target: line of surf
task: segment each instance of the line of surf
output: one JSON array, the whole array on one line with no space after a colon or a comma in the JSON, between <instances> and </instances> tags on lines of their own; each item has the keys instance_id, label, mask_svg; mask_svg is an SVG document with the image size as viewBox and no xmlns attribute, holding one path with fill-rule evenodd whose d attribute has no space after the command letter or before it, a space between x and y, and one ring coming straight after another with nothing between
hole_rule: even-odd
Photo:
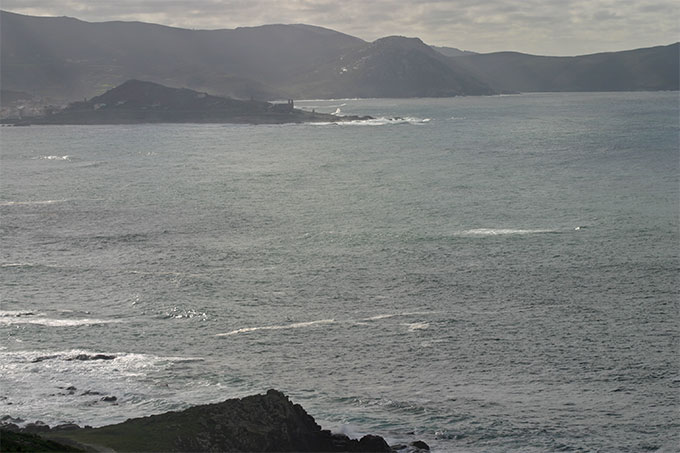
<instances>
[{"instance_id":1,"label":"line of surf","mask_svg":"<svg viewBox=\"0 0 680 453\"><path fill-rule=\"evenodd\" d=\"M49 200L27 201L12 201L0 202L0 206L15 206L36 205L46 205L58 203L63 203L69 200L63 199L58 200Z\"/></svg>"},{"instance_id":2,"label":"line of surf","mask_svg":"<svg viewBox=\"0 0 680 453\"><path fill-rule=\"evenodd\" d=\"M548 233L558 233L560 230L548 229L523 229L501 228L479 228L475 229L464 230L457 233L457 235L466 236L488 236L511 235L543 234Z\"/></svg>"},{"instance_id":3,"label":"line of surf","mask_svg":"<svg viewBox=\"0 0 680 453\"><path fill-rule=\"evenodd\" d=\"M413 312L406 312L385 314L381 314L365 318L360 319L359 321L373 321L392 318L397 317L416 316L427 315L433 314L438 312L426 311L415 311Z\"/></svg>"},{"instance_id":4,"label":"line of surf","mask_svg":"<svg viewBox=\"0 0 680 453\"><path fill-rule=\"evenodd\" d=\"M259 326L239 328L228 332L215 334L220 337L229 336L245 333L260 331L282 330L289 329L296 329L328 324L341 323L354 324L375 321L397 317L420 316L433 314L437 312L425 311L416 311L412 312L403 312L397 313L381 314L356 320L349 319L343 320L329 319L325 319L277 325ZM427 323L410 323L405 325L411 326L416 325L424 325ZM416 329L421 328L428 328L426 327L416 327Z\"/></svg>"},{"instance_id":5,"label":"line of surf","mask_svg":"<svg viewBox=\"0 0 680 453\"><path fill-rule=\"evenodd\" d=\"M43 317L34 317L27 313L25 315L5 316L0 316L0 325L30 324L35 325L39 325L49 327L71 327L108 324L122 322L118 320L112 320L85 318L77 319L63 319Z\"/></svg>"},{"instance_id":6,"label":"line of surf","mask_svg":"<svg viewBox=\"0 0 680 453\"><path fill-rule=\"evenodd\" d=\"M428 123L432 120L428 118L404 117L377 117L377 118L357 120L332 122L313 122L308 124L320 126L330 125L345 126L375 126L398 125L404 124L417 125L423 125Z\"/></svg>"},{"instance_id":7,"label":"line of surf","mask_svg":"<svg viewBox=\"0 0 680 453\"><path fill-rule=\"evenodd\" d=\"M335 323L335 319L322 319L324 320L319 320L304 322L302 322L280 325L260 326L243 328L234 330L229 332L217 334L216 336L229 336L244 333L263 330L276 330L293 329L316 326L317 325L330 324Z\"/></svg>"}]
</instances>

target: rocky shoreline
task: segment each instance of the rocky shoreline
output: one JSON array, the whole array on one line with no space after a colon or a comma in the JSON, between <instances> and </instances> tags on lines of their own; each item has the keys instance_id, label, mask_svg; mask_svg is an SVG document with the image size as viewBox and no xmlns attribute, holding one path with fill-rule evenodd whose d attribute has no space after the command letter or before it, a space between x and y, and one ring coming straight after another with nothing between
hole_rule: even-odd
<instances>
[{"instance_id":1,"label":"rocky shoreline","mask_svg":"<svg viewBox=\"0 0 680 453\"><path fill-rule=\"evenodd\" d=\"M333 123L374 119L369 116L338 116L330 114L311 112L295 108L293 99L283 103L274 103L252 100L245 101L211 95L183 88L172 88L156 83L138 80L128 80L122 84L88 100L74 102L61 109L48 109L44 115L24 118L4 119L2 123L15 126L46 125L110 125L133 124L174 123L202 123L271 124L304 123L314 122Z\"/></svg>"},{"instance_id":2,"label":"rocky shoreline","mask_svg":"<svg viewBox=\"0 0 680 453\"><path fill-rule=\"evenodd\" d=\"M68 424L51 427L38 422L21 427L6 416L0 427L0 452L20 451L169 452L375 452L422 453L430 449L423 441L415 441L408 444L390 445L380 436L368 435L355 439L323 429L314 420L299 404L294 404L280 391L270 390L265 394L227 400L220 403L197 406L184 410L128 420L122 423L95 428Z\"/></svg>"}]
</instances>

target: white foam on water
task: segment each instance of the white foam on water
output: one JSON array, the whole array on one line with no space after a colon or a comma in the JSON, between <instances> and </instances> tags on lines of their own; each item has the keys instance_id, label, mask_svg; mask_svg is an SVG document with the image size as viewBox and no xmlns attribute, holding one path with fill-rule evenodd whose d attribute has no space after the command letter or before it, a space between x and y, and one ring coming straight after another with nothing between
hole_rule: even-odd
<instances>
[{"instance_id":1,"label":"white foam on water","mask_svg":"<svg viewBox=\"0 0 680 453\"><path fill-rule=\"evenodd\" d=\"M216 336L228 336L237 334L250 332L262 330L276 330L293 329L309 327L319 325L335 323L335 319L325 319L313 321L303 322L281 325L262 326L256 327L252 327L237 329L229 332L217 334Z\"/></svg>"},{"instance_id":2,"label":"white foam on water","mask_svg":"<svg viewBox=\"0 0 680 453\"><path fill-rule=\"evenodd\" d=\"M361 120L331 122L318 122L308 123L314 125L327 125L350 126L376 126L395 125L404 124L421 125L426 124L432 120L428 118L404 117L380 117L376 118ZM333 115L337 115L340 113L336 111Z\"/></svg>"},{"instance_id":3,"label":"white foam on water","mask_svg":"<svg viewBox=\"0 0 680 453\"><path fill-rule=\"evenodd\" d=\"M62 319L43 317L33 317L32 314L26 313L26 315L10 316L0 316L0 325L28 324L39 325L49 327L68 327L94 325L117 323L122 321L116 320L90 319L91 318L75 319Z\"/></svg>"},{"instance_id":4,"label":"white foam on water","mask_svg":"<svg viewBox=\"0 0 680 453\"><path fill-rule=\"evenodd\" d=\"M179 307L174 307L164 313L164 318L177 319L187 319L198 318L203 321L208 320L208 314L204 312L199 311L195 309L186 309Z\"/></svg>"},{"instance_id":5,"label":"white foam on water","mask_svg":"<svg viewBox=\"0 0 680 453\"><path fill-rule=\"evenodd\" d=\"M0 318L9 317L10 317L33 316L37 314L35 311L27 310L0 310Z\"/></svg>"},{"instance_id":6,"label":"white foam on water","mask_svg":"<svg viewBox=\"0 0 680 453\"><path fill-rule=\"evenodd\" d=\"M0 206L14 206L35 205L46 205L58 203L63 203L69 200L63 199L58 200L50 200L28 201L12 201L0 202Z\"/></svg>"},{"instance_id":7,"label":"white foam on water","mask_svg":"<svg viewBox=\"0 0 680 453\"><path fill-rule=\"evenodd\" d=\"M404 324L402 325L408 326L408 331L423 330L427 329L430 327L429 323L425 322L417 322L415 323L410 323Z\"/></svg>"},{"instance_id":8,"label":"white foam on water","mask_svg":"<svg viewBox=\"0 0 680 453\"><path fill-rule=\"evenodd\" d=\"M14 377L21 379L29 375L37 375L44 374L48 377L53 378L73 379L77 376L94 375L101 377L128 376L138 376L144 370L151 368L164 368L171 363L204 360L197 357L163 357L146 354L132 353L110 353L96 352L78 349L61 351L37 350L24 351L0 352L0 373L5 379Z\"/></svg>"},{"instance_id":9,"label":"white foam on water","mask_svg":"<svg viewBox=\"0 0 680 453\"><path fill-rule=\"evenodd\" d=\"M0 267L4 268L19 267L31 267L35 265L31 263L4 263L6 264L1 264Z\"/></svg>"},{"instance_id":10,"label":"white foam on water","mask_svg":"<svg viewBox=\"0 0 680 453\"><path fill-rule=\"evenodd\" d=\"M47 160L57 160L70 161L72 158L68 155L61 156L53 155L43 155L45 156L40 156L34 159Z\"/></svg>"},{"instance_id":11,"label":"white foam on water","mask_svg":"<svg viewBox=\"0 0 680 453\"><path fill-rule=\"evenodd\" d=\"M362 120L349 121L338 123L340 125L376 126L393 125L404 124L419 125L426 124L432 120L428 118L406 117L379 117L377 118Z\"/></svg>"},{"instance_id":12,"label":"white foam on water","mask_svg":"<svg viewBox=\"0 0 680 453\"><path fill-rule=\"evenodd\" d=\"M473 229L461 231L455 234L465 236L488 236L511 235L542 234L540 233L555 233L559 230L545 229L521 229L499 228L480 228L476 229Z\"/></svg>"},{"instance_id":13,"label":"white foam on water","mask_svg":"<svg viewBox=\"0 0 680 453\"><path fill-rule=\"evenodd\" d=\"M359 321L372 321L391 318L396 317L413 316L417 316L433 314L438 312L428 311L416 311L412 312L406 312L386 314L382 314L360 319Z\"/></svg>"},{"instance_id":14,"label":"white foam on water","mask_svg":"<svg viewBox=\"0 0 680 453\"><path fill-rule=\"evenodd\" d=\"M96 352L79 349L65 350L52 350L0 351L0 388L13 390L6 394L8 404L5 409L9 415L30 421L41 420L51 425L66 422L86 423L96 425L120 421L131 416L148 415L150 406L159 405L168 410L168 390L163 376L178 363L202 361L199 357L166 357L147 354L116 352ZM117 400L114 404L102 401L104 396L115 396Z\"/></svg>"}]
</instances>

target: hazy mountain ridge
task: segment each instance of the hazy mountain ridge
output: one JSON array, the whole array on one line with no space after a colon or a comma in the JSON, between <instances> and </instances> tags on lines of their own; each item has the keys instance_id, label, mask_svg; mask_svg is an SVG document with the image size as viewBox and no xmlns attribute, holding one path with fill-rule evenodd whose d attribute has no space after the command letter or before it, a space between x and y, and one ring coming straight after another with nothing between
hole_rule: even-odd
<instances>
[{"instance_id":1,"label":"hazy mountain ridge","mask_svg":"<svg viewBox=\"0 0 680 453\"><path fill-rule=\"evenodd\" d=\"M89 23L65 17L52 18L34 17L2 12L0 18L2 73L3 88L68 99L96 95L131 78L149 80L173 86L182 86L240 98L281 98L287 95L284 85L300 71L335 57L348 48L366 44L362 40L330 30L304 25L270 25L229 30L195 31L137 22L117 22Z\"/></svg>"},{"instance_id":2,"label":"hazy mountain ridge","mask_svg":"<svg viewBox=\"0 0 680 453\"><path fill-rule=\"evenodd\" d=\"M445 46L431 46L434 50L440 53L445 56L450 57L456 57L466 55L474 55L479 53L467 50L462 50L457 48Z\"/></svg>"},{"instance_id":3,"label":"hazy mountain ridge","mask_svg":"<svg viewBox=\"0 0 680 453\"><path fill-rule=\"evenodd\" d=\"M137 22L112 22L90 23L67 17L32 17L2 11L0 15L0 73L3 90L21 91L62 102L97 95L130 79L140 79L243 99L374 97L423 97L492 94L500 92L557 91L665 90L678 89L678 45L575 57L542 57L510 52L486 54L458 54L454 48L432 48L417 38L387 37L371 43L333 30L303 24L285 25L281 24L218 30L191 30Z\"/></svg>"},{"instance_id":4,"label":"hazy mountain ridge","mask_svg":"<svg viewBox=\"0 0 680 453\"><path fill-rule=\"evenodd\" d=\"M454 58L457 64L466 68L478 77L497 89L505 91L534 92L575 91L633 91L678 90L679 86L680 46L678 42L670 45L616 52L610 52L571 57L536 56L514 52L503 52L460 56Z\"/></svg>"},{"instance_id":5,"label":"hazy mountain ridge","mask_svg":"<svg viewBox=\"0 0 680 453\"><path fill-rule=\"evenodd\" d=\"M353 97L437 97L446 96L495 94L494 90L476 77L466 69L457 67L454 62L430 48L419 39L396 36L392 36L379 39L362 47L350 51L324 66L318 67L305 77L301 77L297 87L299 93L313 93L313 97L328 98Z\"/></svg>"}]
</instances>

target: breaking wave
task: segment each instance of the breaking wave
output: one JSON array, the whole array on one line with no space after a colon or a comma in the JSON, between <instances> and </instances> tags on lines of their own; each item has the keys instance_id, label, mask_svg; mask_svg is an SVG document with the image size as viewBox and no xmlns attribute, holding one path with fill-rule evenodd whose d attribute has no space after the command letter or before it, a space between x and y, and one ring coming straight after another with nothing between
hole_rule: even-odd
<instances>
[{"instance_id":1,"label":"breaking wave","mask_svg":"<svg viewBox=\"0 0 680 453\"><path fill-rule=\"evenodd\" d=\"M392 313L390 314L382 314L360 319L360 321L372 321L386 319L396 317L416 316L421 315L427 315L432 314L438 312L426 311L415 311L413 312Z\"/></svg>"},{"instance_id":2,"label":"breaking wave","mask_svg":"<svg viewBox=\"0 0 680 453\"><path fill-rule=\"evenodd\" d=\"M48 160L57 160L70 161L71 157L68 155L61 156L53 155L42 155L44 156L39 156L33 159Z\"/></svg>"},{"instance_id":3,"label":"breaking wave","mask_svg":"<svg viewBox=\"0 0 680 453\"><path fill-rule=\"evenodd\" d=\"M28 201L12 201L0 202L0 206L12 206L33 205L46 205L58 203L63 203L69 200L64 199L59 200L50 200Z\"/></svg>"},{"instance_id":4,"label":"breaking wave","mask_svg":"<svg viewBox=\"0 0 680 453\"><path fill-rule=\"evenodd\" d=\"M369 317L357 319L343 319L339 320L333 319L323 319L319 320L278 325L260 326L242 328L223 333L216 334L216 336L229 336L244 333L266 330L276 330L295 329L309 327L313 327L319 325L340 323L352 325L366 325L367 322L376 321L397 317L402 317L428 315L437 312L425 311L415 311L413 312L406 312L386 314L381 314ZM416 322L414 323L407 323L402 325L408 326L410 330L425 329L429 327L429 324L424 322Z\"/></svg>"},{"instance_id":5,"label":"breaking wave","mask_svg":"<svg viewBox=\"0 0 680 453\"><path fill-rule=\"evenodd\" d=\"M217 334L216 336L228 336L237 334L250 332L262 330L273 330L294 329L315 326L315 325L330 324L336 322L333 318L313 321L303 322L281 325L264 326L243 328L234 330L229 332Z\"/></svg>"},{"instance_id":6,"label":"breaking wave","mask_svg":"<svg viewBox=\"0 0 680 453\"><path fill-rule=\"evenodd\" d=\"M199 357L158 356L150 354L122 352L107 352L73 349L69 350L44 350L0 351L0 387L14 390L5 396L3 403L22 409L15 414L28 421L39 419L51 425L68 422L93 424L97 425L120 422L129 417L147 415L150 409L159 412L171 410L184 401L169 394L165 380L168 372L180 364L204 361ZM183 398L191 391L189 387ZM198 386L194 380L192 388Z\"/></svg>"},{"instance_id":7,"label":"breaking wave","mask_svg":"<svg viewBox=\"0 0 680 453\"><path fill-rule=\"evenodd\" d=\"M111 320L84 318L75 319L46 317L43 314L28 310L8 310L4 311L0 311L0 325L5 325L28 324L39 325L49 327L67 327L95 325L114 323L121 322L117 320Z\"/></svg>"},{"instance_id":8,"label":"breaking wave","mask_svg":"<svg viewBox=\"0 0 680 453\"><path fill-rule=\"evenodd\" d=\"M36 312L28 310L0 310L0 318L7 318L27 316L33 316L37 313Z\"/></svg>"},{"instance_id":9,"label":"breaking wave","mask_svg":"<svg viewBox=\"0 0 680 453\"><path fill-rule=\"evenodd\" d=\"M334 122L323 122L309 123L315 125L327 125L350 126L374 126L397 125L404 124L421 125L429 123L432 119L428 118L406 117L378 117L376 118L361 120L344 121Z\"/></svg>"},{"instance_id":10,"label":"breaking wave","mask_svg":"<svg viewBox=\"0 0 680 453\"><path fill-rule=\"evenodd\" d=\"M414 322L416 323L411 323L405 324L403 325L407 326L409 331L422 330L428 329L429 327L429 323L425 322Z\"/></svg>"},{"instance_id":11,"label":"breaking wave","mask_svg":"<svg viewBox=\"0 0 680 453\"><path fill-rule=\"evenodd\" d=\"M476 229L464 230L457 233L457 235L464 236L488 236L511 235L524 235L531 234L554 233L558 233L558 230L548 229L524 229L490 228L480 228Z\"/></svg>"}]
</instances>

